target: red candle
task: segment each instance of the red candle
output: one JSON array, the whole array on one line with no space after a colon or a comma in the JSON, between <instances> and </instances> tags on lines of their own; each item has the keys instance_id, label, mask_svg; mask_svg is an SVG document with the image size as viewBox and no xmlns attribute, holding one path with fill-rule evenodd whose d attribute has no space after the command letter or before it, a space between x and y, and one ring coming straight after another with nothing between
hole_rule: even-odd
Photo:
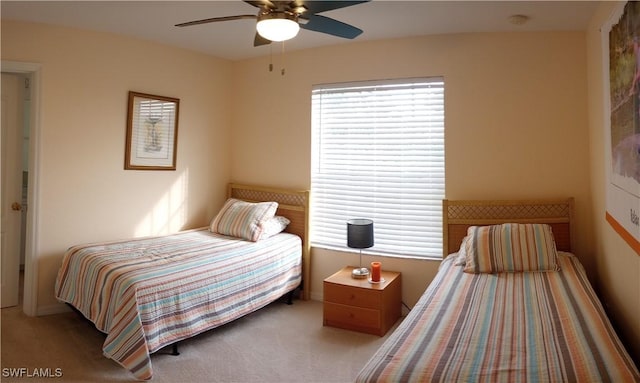
<instances>
[{"instance_id":1,"label":"red candle","mask_svg":"<svg viewBox=\"0 0 640 383\"><path fill-rule=\"evenodd\" d=\"M381 278L381 262L372 262L371 265L371 278L372 282L379 282Z\"/></svg>"}]
</instances>

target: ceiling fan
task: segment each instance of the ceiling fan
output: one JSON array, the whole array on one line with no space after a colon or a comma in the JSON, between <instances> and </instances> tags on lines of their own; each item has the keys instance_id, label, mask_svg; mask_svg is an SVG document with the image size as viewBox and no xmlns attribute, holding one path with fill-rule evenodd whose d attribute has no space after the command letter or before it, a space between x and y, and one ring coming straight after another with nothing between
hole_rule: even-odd
<instances>
[{"instance_id":1,"label":"ceiling fan","mask_svg":"<svg viewBox=\"0 0 640 383\"><path fill-rule=\"evenodd\" d=\"M254 40L254 46L266 45L274 41L285 41L296 36L300 28L349 39L353 39L364 32L359 28L319 14L328 11L343 8L370 1L371 0L351 1L319 1L289 0L283 1L270 0L244 1L244 2L260 9L257 15L240 15L209 18L176 24L177 28L215 22L245 19L257 19L256 32Z\"/></svg>"}]
</instances>

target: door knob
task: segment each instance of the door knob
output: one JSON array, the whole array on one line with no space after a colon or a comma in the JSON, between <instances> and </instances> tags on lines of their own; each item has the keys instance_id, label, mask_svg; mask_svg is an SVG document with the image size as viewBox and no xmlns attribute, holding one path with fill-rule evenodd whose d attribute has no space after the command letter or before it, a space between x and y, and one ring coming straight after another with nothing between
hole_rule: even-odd
<instances>
[{"instance_id":1,"label":"door knob","mask_svg":"<svg viewBox=\"0 0 640 383\"><path fill-rule=\"evenodd\" d=\"M16 202L14 202L13 204L12 202L11 209L15 211L19 211L22 210L22 207L20 203Z\"/></svg>"}]
</instances>

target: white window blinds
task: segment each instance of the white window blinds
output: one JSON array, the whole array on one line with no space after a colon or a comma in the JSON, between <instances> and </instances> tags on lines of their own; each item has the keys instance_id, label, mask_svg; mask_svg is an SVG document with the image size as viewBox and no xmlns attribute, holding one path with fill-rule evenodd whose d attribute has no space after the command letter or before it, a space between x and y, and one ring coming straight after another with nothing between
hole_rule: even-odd
<instances>
[{"instance_id":1,"label":"white window blinds","mask_svg":"<svg viewBox=\"0 0 640 383\"><path fill-rule=\"evenodd\" d=\"M312 92L312 208L311 242L314 246L346 248L346 221L353 218L371 218L374 222L374 246L370 251L386 254L426 257L442 257L442 201L444 195L444 83L442 77L391 81L338 84L315 86Z\"/></svg>"}]
</instances>

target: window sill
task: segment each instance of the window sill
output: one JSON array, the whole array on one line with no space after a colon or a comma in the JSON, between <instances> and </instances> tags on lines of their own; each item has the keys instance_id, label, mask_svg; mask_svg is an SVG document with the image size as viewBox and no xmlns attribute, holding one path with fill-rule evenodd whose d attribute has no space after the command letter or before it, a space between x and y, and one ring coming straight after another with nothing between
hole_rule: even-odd
<instances>
[{"instance_id":1,"label":"window sill","mask_svg":"<svg viewBox=\"0 0 640 383\"><path fill-rule=\"evenodd\" d=\"M405 259L420 260L440 262L444 259L442 257L430 256L421 256L409 255L393 254L373 251L368 249L363 249L362 255L369 256L374 256L392 258ZM347 253L361 254L359 250L351 248L325 245L316 245L312 244L311 246L312 250L316 248L319 249L335 251Z\"/></svg>"}]
</instances>

